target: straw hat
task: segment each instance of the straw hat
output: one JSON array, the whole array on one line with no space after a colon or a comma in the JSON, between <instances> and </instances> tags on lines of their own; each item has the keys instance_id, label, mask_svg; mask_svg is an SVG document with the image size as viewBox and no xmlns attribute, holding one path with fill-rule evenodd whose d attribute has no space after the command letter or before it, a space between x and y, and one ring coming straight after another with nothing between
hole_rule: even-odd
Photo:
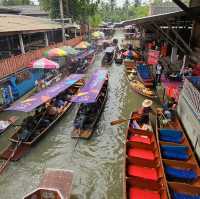
<instances>
[{"instance_id":1,"label":"straw hat","mask_svg":"<svg viewBox=\"0 0 200 199\"><path fill-rule=\"evenodd\" d=\"M145 99L142 104L142 105L144 108L151 107L153 103L151 100Z\"/></svg>"}]
</instances>

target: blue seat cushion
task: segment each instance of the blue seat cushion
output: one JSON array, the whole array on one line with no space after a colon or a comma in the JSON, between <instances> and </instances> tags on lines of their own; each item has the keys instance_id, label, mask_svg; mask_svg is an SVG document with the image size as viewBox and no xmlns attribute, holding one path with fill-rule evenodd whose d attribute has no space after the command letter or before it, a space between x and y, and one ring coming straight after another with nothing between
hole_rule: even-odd
<instances>
[{"instance_id":1,"label":"blue seat cushion","mask_svg":"<svg viewBox=\"0 0 200 199\"><path fill-rule=\"evenodd\" d=\"M195 171L191 169L173 168L175 167L167 166L165 164L165 172L167 176L168 179L171 180L177 180L183 182L181 181L185 182L188 182L195 181L198 177Z\"/></svg>"},{"instance_id":2,"label":"blue seat cushion","mask_svg":"<svg viewBox=\"0 0 200 199\"><path fill-rule=\"evenodd\" d=\"M183 133L181 131L170 129L161 129L159 132L159 139L162 141L168 142L181 143L183 138Z\"/></svg>"},{"instance_id":3,"label":"blue seat cushion","mask_svg":"<svg viewBox=\"0 0 200 199\"><path fill-rule=\"evenodd\" d=\"M163 158L170 159L181 160L185 160L189 159L189 156L187 152L188 151L188 147L186 146L179 146L167 145L163 145L162 147L161 145L161 150Z\"/></svg>"}]
</instances>

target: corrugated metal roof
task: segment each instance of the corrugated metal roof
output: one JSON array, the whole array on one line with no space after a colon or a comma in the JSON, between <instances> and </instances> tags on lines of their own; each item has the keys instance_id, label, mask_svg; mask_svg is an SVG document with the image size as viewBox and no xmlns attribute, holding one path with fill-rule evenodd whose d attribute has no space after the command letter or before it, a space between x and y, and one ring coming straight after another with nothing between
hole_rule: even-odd
<instances>
[{"instance_id":1,"label":"corrugated metal roof","mask_svg":"<svg viewBox=\"0 0 200 199\"><path fill-rule=\"evenodd\" d=\"M164 20L168 20L172 19L186 15L187 14L183 11L176 11L178 12L173 12L161 14L155 15L139 18L123 21L121 22L123 26L134 24L140 24L147 23L155 21L160 21L164 19Z\"/></svg>"},{"instance_id":2,"label":"corrugated metal roof","mask_svg":"<svg viewBox=\"0 0 200 199\"><path fill-rule=\"evenodd\" d=\"M172 2L166 2L162 3L151 4L150 9L151 16L152 15L163 14L173 12L181 11L182 9L174 3Z\"/></svg>"},{"instance_id":3,"label":"corrugated metal roof","mask_svg":"<svg viewBox=\"0 0 200 199\"><path fill-rule=\"evenodd\" d=\"M48 13L42 9L41 8L40 6L34 5L18 5L16 6L7 6L6 8L15 10L16 11L20 12L21 15L38 16L36 15L41 16L48 16Z\"/></svg>"},{"instance_id":4,"label":"corrugated metal roof","mask_svg":"<svg viewBox=\"0 0 200 199\"><path fill-rule=\"evenodd\" d=\"M56 29L60 29L61 27L61 25L55 22L53 22L47 19L42 18L34 17L19 15L1 14L0 15L0 34L5 33L18 32L16 33L22 32L20 33L27 32L35 32L49 30Z\"/></svg>"}]
</instances>

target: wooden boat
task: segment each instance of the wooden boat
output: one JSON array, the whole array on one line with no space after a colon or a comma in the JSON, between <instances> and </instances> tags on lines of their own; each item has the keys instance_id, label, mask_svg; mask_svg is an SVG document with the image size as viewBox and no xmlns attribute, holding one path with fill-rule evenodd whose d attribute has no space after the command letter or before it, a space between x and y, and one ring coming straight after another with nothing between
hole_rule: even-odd
<instances>
[{"instance_id":1,"label":"wooden boat","mask_svg":"<svg viewBox=\"0 0 200 199\"><path fill-rule=\"evenodd\" d=\"M171 197L173 199L178 199L185 198L189 199L196 198L200 198L200 182L200 169L196 158L193 152L189 141L186 134L179 121L177 116L173 121L169 121L165 124L163 123L161 118L157 117L156 126L156 135L160 153L162 158L162 162L164 167L167 181L169 186Z\"/></svg>"},{"instance_id":2,"label":"wooden boat","mask_svg":"<svg viewBox=\"0 0 200 199\"><path fill-rule=\"evenodd\" d=\"M124 59L123 63L127 69L131 69L136 68L135 61L134 60Z\"/></svg>"},{"instance_id":3,"label":"wooden boat","mask_svg":"<svg viewBox=\"0 0 200 199\"><path fill-rule=\"evenodd\" d=\"M170 157L168 158L181 161L181 160L184 162L197 164L197 161L187 136L179 121L178 117L175 117L173 121L168 121L168 123L166 124L162 124L162 119L161 121L159 117L157 117L156 125L157 129L156 128L158 142L161 149L162 158L165 159L169 159L166 157ZM166 149L170 148L169 149L169 150Z\"/></svg>"},{"instance_id":4,"label":"wooden boat","mask_svg":"<svg viewBox=\"0 0 200 199\"><path fill-rule=\"evenodd\" d=\"M92 77L80 91L77 95L72 98L72 101L75 102L81 103L75 118L74 123L74 129L71 134L72 138L86 138L84 139L90 138L100 117L105 105L107 100L108 90L108 75L106 70L97 70L93 75ZM88 95L84 96L80 93L88 93ZM96 91L95 96L92 94L94 89ZM101 77L99 76L103 77L101 79L97 79L97 77ZM93 87L94 83L94 81L96 86ZM93 99L90 98L91 94L92 96ZM89 90L87 89L90 88Z\"/></svg>"},{"instance_id":5,"label":"wooden boat","mask_svg":"<svg viewBox=\"0 0 200 199\"><path fill-rule=\"evenodd\" d=\"M149 66L145 64L140 64L138 65L137 66L137 71L138 79L147 87L153 87L153 82L154 80L150 70Z\"/></svg>"},{"instance_id":6,"label":"wooden boat","mask_svg":"<svg viewBox=\"0 0 200 199\"><path fill-rule=\"evenodd\" d=\"M171 182L169 182L168 185L170 190L171 196L172 199L184 199L182 198L189 199L199 199L200 197L200 188L198 187L197 187L183 183Z\"/></svg>"},{"instance_id":7,"label":"wooden boat","mask_svg":"<svg viewBox=\"0 0 200 199\"><path fill-rule=\"evenodd\" d=\"M141 130L139 126L135 125L136 121L130 120L126 134L126 140L124 152L125 156L124 161L124 180L123 189L124 187L123 196L124 199L136 199L153 198L168 199L168 190L165 176L163 167L161 163L161 158L158 150L157 149L157 145L155 136L153 132L146 130ZM135 115L134 111L131 115L131 119Z\"/></svg>"},{"instance_id":8,"label":"wooden boat","mask_svg":"<svg viewBox=\"0 0 200 199\"><path fill-rule=\"evenodd\" d=\"M130 84L132 90L137 93L143 96L147 97L151 99L156 99L158 97L153 90L147 87L145 87L145 85L141 82L137 80L137 71L135 69L131 69L127 68L129 69L126 68L126 72L127 78Z\"/></svg>"},{"instance_id":9,"label":"wooden boat","mask_svg":"<svg viewBox=\"0 0 200 199\"><path fill-rule=\"evenodd\" d=\"M102 66L111 65L112 65L113 62L115 58L115 54L116 52L115 47L107 47L104 52L104 55L102 61Z\"/></svg>"},{"instance_id":10,"label":"wooden boat","mask_svg":"<svg viewBox=\"0 0 200 199\"><path fill-rule=\"evenodd\" d=\"M73 177L73 171L65 170L51 169L47 169L45 172L43 179L42 179L38 188L32 192L28 194L23 198L25 199L69 199L71 194Z\"/></svg>"},{"instance_id":11,"label":"wooden boat","mask_svg":"<svg viewBox=\"0 0 200 199\"><path fill-rule=\"evenodd\" d=\"M1 125L0 130L0 136L2 134L10 127L17 121L17 117L13 116L11 117L7 120L1 120L0 123L0 127Z\"/></svg>"},{"instance_id":12,"label":"wooden boat","mask_svg":"<svg viewBox=\"0 0 200 199\"><path fill-rule=\"evenodd\" d=\"M130 80L130 85L133 91L143 96L147 97L151 99L153 99L157 98L157 97L153 91L149 88L145 87L144 84L137 80L132 80L131 82Z\"/></svg>"},{"instance_id":13,"label":"wooden boat","mask_svg":"<svg viewBox=\"0 0 200 199\"><path fill-rule=\"evenodd\" d=\"M46 111L38 118L38 122L32 128L34 129L27 129L22 126L12 135L10 139L11 143L1 154L1 158L5 159L9 159L15 161L19 160L26 152L30 150L31 147L39 141L43 136L47 134L49 129L54 125L55 125L58 120L71 108L73 104L72 102L67 102L64 106L61 112L54 118L50 122L47 126L39 127L39 123L40 125L42 118L43 120L46 116ZM41 94L49 94L57 92L54 97L58 95L63 92L67 94L70 89L70 95L73 95L77 93L80 87L80 85L83 85L83 75L79 75L73 74L66 78L60 82L59 82L53 86L48 88L25 100L25 102L20 102L10 107L8 110L20 110L29 109L29 107L33 110L37 107L41 107L47 101L43 102L42 103L42 99L45 97ZM31 133L27 138L24 134L24 133L25 128L27 133L27 131ZM49 100L54 98L50 96L49 96L44 96ZM30 102L32 101L34 100L36 101L31 104ZM35 105L34 109L32 106ZM27 103L27 106L24 105Z\"/></svg>"},{"instance_id":14,"label":"wooden boat","mask_svg":"<svg viewBox=\"0 0 200 199\"><path fill-rule=\"evenodd\" d=\"M96 51L93 49L90 50L83 53L77 57L77 60L80 60L77 68L76 73L81 74L79 73L84 73L88 68L90 65L94 63L96 55Z\"/></svg>"}]
</instances>

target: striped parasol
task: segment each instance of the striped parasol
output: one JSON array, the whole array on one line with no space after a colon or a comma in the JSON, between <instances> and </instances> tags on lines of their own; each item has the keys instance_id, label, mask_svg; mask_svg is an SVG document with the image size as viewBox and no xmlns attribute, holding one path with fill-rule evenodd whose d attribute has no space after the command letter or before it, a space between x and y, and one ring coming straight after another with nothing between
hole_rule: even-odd
<instances>
[{"instance_id":1,"label":"striped parasol","mask_svg":"<svg viewBox=\"0 0 200 199\"><path fill-rule=\"evenodd\" d=\"M55 48L51 49L47 51L44 52L44 56L47 57L62 57L67 56L67 52L59 48Z\"/></svg>"},{"instance_id":2,"label":"striped parasol","mask_svg":"<svg viewBox=\"0 0 200 199\"><path fill-rule=\"evenodd\" d=\"M40 69L38 68L49 69L58 69L60 67L58 63L55 62L45 58L41 58L41 59L31 62L29 66L31 68L35 68Z\"/></svg>"}]
</instances>

